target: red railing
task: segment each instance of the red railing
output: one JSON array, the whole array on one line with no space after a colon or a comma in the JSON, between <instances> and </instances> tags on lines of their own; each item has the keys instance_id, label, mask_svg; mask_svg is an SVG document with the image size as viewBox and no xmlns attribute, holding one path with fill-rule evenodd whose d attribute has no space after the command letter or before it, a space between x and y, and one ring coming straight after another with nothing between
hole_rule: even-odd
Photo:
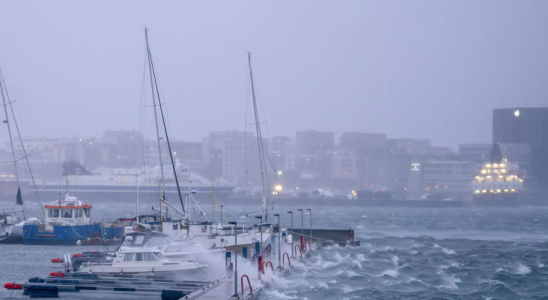
<instances>
[{"instance_id":1,"label":"red railing","mask_svg":"<svg viewBox=\"0 0 548 300\"><path fill-rule=\"evenodd\" d=\"M299 251L302 259L302 250L300 246L299 245L295 245L295 253L297 253L297 248L299 248Z\"/></svg>"},{"instance_id":2,"label":"red railing","mask_svg":"<svg viewBox=\"0 0 548 300\"><path fill-rule=\"evenodd\" d=\"M261 273L264 274L264 262L261 255L260 255L256 258L258 258L258 264L259 280L261 277Z\"/></svg>"},{"instance_id":3,"label":"red railing","mask_svg":"<svg viewBox=\"0 0 548 300\"><path fill-rule=\"evenodd\" d=\"M271 262L269 260L267 263L266 261L266 265L267 267L269 263L271 267L272 272L273 270L273 266Z\"/></svg>"},{"instance_id":4,"label":"red railing","mask_svg":"<svg viewBox=\"0 0 548 300\"><path fill-rule=\"evenodd\" d=\"M241 285L242 297L244 297L244 276L247 280L250 291L249 295L252 295L252 287L250 283L249 277L247 275L243 275L241 278Z\"/></svg>"},{"instance_id":5,"label":"red railing","mask_svg":"<svg viewBox=\"0 0 548 300\"><path fill-rule=\"evenodd\" d=\"M306 241L308 244L310 250L312 250L311 243L310 245L310 240L306 240Z\"/></svg>"},{"instance_id":6,"label":"red railing","mask_svg":"<svg viewBox=\"0 0 548 300\"><path fill-rule=\"evenodd\" d=\"M288 253L284 253L283 256L283 264L285 267L285 258L287 255L288 263L289 263L289 267L291 267L291 264L290 259Z\"/></svg>"}]
</instances>

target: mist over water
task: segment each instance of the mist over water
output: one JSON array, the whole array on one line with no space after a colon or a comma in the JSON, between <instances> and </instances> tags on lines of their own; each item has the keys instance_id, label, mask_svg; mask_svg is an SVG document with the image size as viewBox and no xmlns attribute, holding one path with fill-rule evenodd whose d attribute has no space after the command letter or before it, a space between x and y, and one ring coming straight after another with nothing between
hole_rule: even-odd
<instances>
[{"instance_id":1,"label":"mist over water","mask_svg":"<svg viewBox=\"0 0 548 300\"><path fill-rule=\"evenodd\" d=\"M545 266L548 259L548 208L461 208L431 209L339 207L313 206L313 223L315 228L342 228L351 227L356 230L355 237L363 242L361 247L327 247L313 253L306 261L292 260L293 268L283 277L266 274L268 280L272 282L260 298L265 300L286 299L426 299L434 298L455 299L540 299L548 297L548 270ZM24 281L33 276L43 276L61 266L50 263L50 259L64 254L89 250L104 250L104 247L80 247L5 245L0 261L4 268L0 275L1 282ZM101 216L105 221L132 214L136 206L132 203L110 205L101 203L94 206L94 222ZM254 220L241 217L250 209L244 206L225 205L226 215L224 220L234 220L251 225ZM213 275L223 271L222 263L205 270ZM251 267L244 271L250 276L256 276L255 269ZM282 219L282 226L288 226L289 219L286 213ZM295 228L301 224L300 214L294 217ZM284 206L281 211L296 210L299 206ZM309 215L305 215L305 235L308 231ZM203 204L202 209L209 214L211 207ZM150 206L143 204L141 211L145 213ZM8 295L3 290L0 294L3 298Z\"/></svg>"}]
</instances>

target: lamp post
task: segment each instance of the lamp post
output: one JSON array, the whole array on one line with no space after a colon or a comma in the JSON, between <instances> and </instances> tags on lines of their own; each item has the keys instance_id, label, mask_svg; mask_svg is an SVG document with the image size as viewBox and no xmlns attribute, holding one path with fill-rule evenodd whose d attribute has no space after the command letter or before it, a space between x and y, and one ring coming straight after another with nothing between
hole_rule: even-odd
<instances>
[{"instance_id":1,"label":"lamp post","mask_svg":"<svg viewBox=\"0 0 548 300\"><path fill-rule=\"evenodd\" d=\"M313 243L312 227L312 209L308 208L310 209L306 209L310 212L310 243L311 241L310 247L313 247L311 246ZM310 250L312 250L311 248Z\"/></svg>"},{"instance_id":2,"label":"lamp post","mask_svg":"<svg viewBox=\"0 0 548 300\"><path fill-rule=\"evenodd\" d=\"M281 259L282 255L281 250L281 230L280 215L278 214L274 214L272 215L278 218L278 263L279 261L278 269L282 269Z\"/></svg>"},{"instance_id":3,"label":"lamp post","mask_svg":"<svg viewBox=\"0 0 548 300\"><path fill-rule=\"evenodd\" d=\"M299 209L297 210L301 212L302 220L302 234L304 237L304 214L303 209Z\"/></svg>"},{"instance_id":4,"label":"lamp post","mask_svg":"<svg viewBox=\"0 0 548 300\"><path fill-rule=\"evenodd\" d=\"M262 215L254 217L261 220L260 227L260 250L258 254L256 255L262 255L263 247L262 245L263 241L262 232L263 234L263 219Z\"/></svg>"},{"instance_id":5,"label":"lamp post","mask_svg":"<svg viewBox=\"0 0 548 300\"><path fill-rule=\"evenodd\" d=\"M228 224L234 225L235 231L235 249L234 262L235 260L234 267L234 293L233 297L238 297L237 282L238 281L237 276L237 258L238 254L237 251L238 247L237 240L237 222L228 222Z\"/></svg>"},{"instance_id":6,"label":"lamp post","mask_svg":"<svg viewBox=\"0 0 548 300\"><path fill-rule=\"evenodd\" d=\"M291 214L291 227L292 233L293 235L294 230L293 225L293 212L291 211L286 212L290 214ZM293 236L292 236L291 243L291 247L292 257L294 257L293 240Z\"/></svg>"}]
</instances>

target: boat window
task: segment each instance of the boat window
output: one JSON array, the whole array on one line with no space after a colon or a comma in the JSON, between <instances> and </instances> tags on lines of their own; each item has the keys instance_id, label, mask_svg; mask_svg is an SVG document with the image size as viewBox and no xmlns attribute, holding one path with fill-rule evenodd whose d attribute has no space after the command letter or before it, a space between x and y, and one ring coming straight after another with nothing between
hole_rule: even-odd
<instances>
[{"instance_id":1,"label":"boat window","mask_svg":"<svg viewBox=\"0 0 548 300\"><path fill-rule=\"evenodd\" d=\"M155 252L154 254L157 259L159 260L163 260L166 258L159 252Z\"/></svg>"},{"instance_id":2,"label":"boat window","mask_svg":"<svg viewBox=\"0 0 548 300\"><path fill-rule=\"evenodd\" d=\"M84 212L86 217L89 218L90 218L90 208L84 208Z\"/></svg>"},{"instance_id":3,"label":"boat window","mask_svg":"<svg viewBox=\"0 0 548 300\"><path fill-rule=\"evenodd\" d=\"M124 257L124 261L133 261L135 256L135 253L126 253Z\"/></svg>"},{"instance_id":4,"label":"boat window","mask_svg":"<svg viewBox=\"0 0 548 300\"><path fill-rule=\"evenodd\" d=\"M207 232L207 226L201 226L201 232Z\"/></svg>"},{"instance_id":5,"label":"boat window","mask_svg":"<svg viewBox=\"0 0 548 300\"><path fill-rule=\"evenodd\" d=\"M139 235L135 237L133 244L136 245L142 245L144 242L145 236L141 235Z\"/></svg>"},{"instance_id":6,"label":"boat window","mask_svg":"<svg viewBox=\"0 0 548 300\"><path fill-rule=\"evenodd\" d=\"M49 217L54 218L58 218L59 216L59 209L49 209Z\"/></svg>"},{"instance_id":7,"label":"boat window","mask_svg":"<svg viewBox=\"0 0 548 300\"><path fill-rule=\"evenodd\" d=\"M180 252L180 248L182 247L173 246L171 246L167 248L165 252Z\"/></svg>"},{"instance_id":8,"label":"boat window","mask_svg":"<svg viewBox=\"0 0 548 300\"><path fill-rule=\"evenodd\" d=\"M62 209L61 212L62 218L72 218L72 209Z\"/></svg>"},{"instance_id":9,"label":"boat window","mask_svg":"<svg viewBox=\"0 0 548 300\"><path fill-rule=\"evenodd\" d=\"M136 253L136 257L135 261L143 261L143 253Z\"/></svg>"},{"instance_id":10,"label":"boat window","mask_svg":"<svg viewBox=\"0 0 548 300\"><path fill-rule=\"evenodd\" d=\"M139 257L140 260L138 261L154 261L158 260L153 254L153 253L148 252L150 253L137 253L140 254Z\"/></svg>"},{"instance_id":11,"label":"boat window","mask_svg":"<svg viewBox=\"0 0 548 300\"><path fill-rule=\"evenodd\" d=\"M82 218L83 216L83 210L81 209L76 209L75 212L75 218Z\"/></svg>"},{"instance_id":12,"label":"boat window","mask_svg":"<svg viewBox=\"0 0 548 300\"><path fill-rule=\"evenodd\" d=\"M173 230L178 230L178 224L179 223L175 222L173 224Z\"/></svg>"}]
</instances>

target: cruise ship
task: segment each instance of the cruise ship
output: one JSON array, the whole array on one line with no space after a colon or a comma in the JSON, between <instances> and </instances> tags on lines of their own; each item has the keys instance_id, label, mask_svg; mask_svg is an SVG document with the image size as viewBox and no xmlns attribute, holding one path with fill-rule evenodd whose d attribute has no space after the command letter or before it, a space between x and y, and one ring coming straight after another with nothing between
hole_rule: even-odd
<instances>
[{"instance_id":1,"label":"cruise ship","mask_svg":"<svg viewBox=\"0 0 548 300\"><path fill-rule=\"evenodd\" d=\"M93 201L111 200L122 201L134 201L137 191L142 194L152 193L157 196L162 179L160 167L123 169L119 168L101 168L90 171L76 161L63 162L63 177L56 179L49 179L37 180L38 190L44 197L55 197L66 189L72 194L78 195L81 199L93 199ZM177 163L177 174L181 192L196 191L197 197L201 194L211 199L212 186L215 190L215 194L219 195L231 193L235 186L222 181L211 181L195 173L187 166ZM175 198L177 191L176 184L171 170L165 168L164 177L166 198Z\"/></svg>"},{"instance_id":2,"label":"cruise ship","mask_svg":"<svg viewBox=\"0 0 548 300\"><path fill-rule=\"evenodd\" d=\"M481 165L476 167L475 176L472 185L475 204L518 204L520 197L523 190L523 175L518 164L509 161L502 157L502 153L499 145L495 144L491 150L490 161Z\"/></svg>"}]
</instances>

